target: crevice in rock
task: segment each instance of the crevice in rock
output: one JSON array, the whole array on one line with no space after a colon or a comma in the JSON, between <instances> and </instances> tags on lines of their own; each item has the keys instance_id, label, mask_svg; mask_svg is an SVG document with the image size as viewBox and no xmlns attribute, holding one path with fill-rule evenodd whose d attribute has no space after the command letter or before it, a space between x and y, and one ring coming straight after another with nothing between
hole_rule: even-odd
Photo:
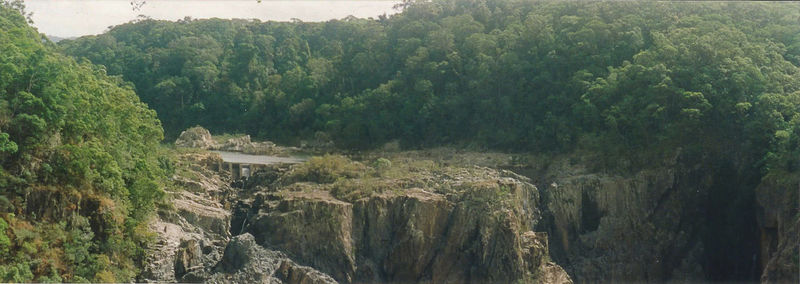
<instances>
[{"instance_id":1,"label":"crevice in rock","mask_svg":"<svg viewBox=\"0 0 800 284\"><path fill-rule=\"evenodd\" d=\"M596 202L589 194L590 189L584 189L582 193L581 202L581 214L580 233L582 234L594 231L598 228L602 214Z\"/></svg>"},{"instance_id":2,"label":"crevice in rock","mask_svg":"<svg viewBox=\"0 0 800 284\"><path fill-rule=\"evenodd\" d=\"M715 281L757 281L760 275L758 226L756 220L756 204L754 190L759 179L753 177L743 176L729 163L724 163L717 171L705 205L705 216L706 222L702 237L705 246L704 265L708 280Z\"/></svg>"}]
</instances>

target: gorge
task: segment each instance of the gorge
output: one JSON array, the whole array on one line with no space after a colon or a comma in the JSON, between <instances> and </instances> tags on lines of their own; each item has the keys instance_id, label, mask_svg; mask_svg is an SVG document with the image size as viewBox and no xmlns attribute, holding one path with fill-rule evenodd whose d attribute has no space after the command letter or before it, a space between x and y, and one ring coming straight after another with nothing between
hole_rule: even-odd
<instances>
[{"instance_id":1,"label":"gorge","mask_svg":"<svg viewBox=\"0 0 800 284\"><path fill-rule=\"evenodd\" d=\"M103 282L435 283L732 282L797 283L800 278L800 6L795 3L478 0L401 1L395 14L369 19L349 17L324 22L196 19L169 21L141 18L96 35L52 42L33 27L22 0L0 0L0 282Z\"/></svg>"}]
</instances>

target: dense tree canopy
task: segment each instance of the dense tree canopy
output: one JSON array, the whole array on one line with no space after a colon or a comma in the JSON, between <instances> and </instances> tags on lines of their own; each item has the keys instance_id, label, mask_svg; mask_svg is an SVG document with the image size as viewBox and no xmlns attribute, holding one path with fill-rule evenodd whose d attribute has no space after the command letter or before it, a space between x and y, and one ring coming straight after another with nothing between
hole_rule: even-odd
<instances>
[{"instance_id":1,"label":"dense tree canopy","mask_svg":"<svg viewBox=\"0 0 800 284\"><path fill-rule=\"evenodd\" d=\"M331 137L342 147L371 147L396 138L408 146L451 144L514 150L555 151L590 148L613 154L639 149L672 149L679 146L704 151L715 149L750 154L752 159L787 157L787 151L797 151L800 89L800 31L798 6L789 4L728 3L574 2L557 3L528 1L445 0L432 2L406 1L403 13L375 20L348 18L321 23L208 20L185 20L174 23L149 19L116 27L105 34L62 43L65 52L88 59L133 82L140 97L159 113L169 136L198 123L218 132L245 132L283 142L312 137Z\"/></svg>"},{"instance_id":2,"label":"dense tree canopy","mask_svg":"<svg viewBox=\"0 0 800 284\"><path fill-rule=\"evenodd\" d=\"M97 282L130 281L136 272L134 261L141 250L137 242L144 239L141 223L163 194L160 184L164 175L152 151L163 138L163 131L155 113L140 102L130 85L118 78L108 76L103 68L84 62L80 63L55 51L55 47L28 25L19 2L0 1L0 218L0 282L92 281Z\"/></svg>"}]
</instances>

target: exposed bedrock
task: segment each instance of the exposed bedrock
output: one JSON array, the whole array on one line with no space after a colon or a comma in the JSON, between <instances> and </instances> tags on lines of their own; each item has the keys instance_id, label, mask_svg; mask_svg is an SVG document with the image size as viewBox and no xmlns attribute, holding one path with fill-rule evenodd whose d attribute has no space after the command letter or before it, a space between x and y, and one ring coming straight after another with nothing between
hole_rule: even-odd
<instances>
[{"instance_id":1,"label":"exposed bedrock","mask_svg":"<svg viewBox=\"0 0 800 284\"><path fill-rule=\"evenodd\" d=\"M147 249L143 270L137 280L141 282L171 282L190 283L195 282L226 283L336 283L331 277L312 268L296 264L283 253L265 249L256 244L252 235L246 234L230 237L231 215L229 202L236 199L238 189L230 186L230 178L214 170L219 158L216 154L204 152L189 152L178 157L179 161L186 164L182 173L172 177L176 187L170 193L170 206L159 209L157 215L149 224L157 239Z\"/></svg>"},{"instance_id":2,"label":"exposed bedrock","mask_svg":"<svg viewBox=\"0 0 800 284\"><path fill-rule=\"evenodd\" d=\"M790 233L797 228L796 215L796 196L787 203L787 188L768 188L756 176L738 169L732 161L720 160L691 166L676 157L675 161L668 161L661 165L627 174L613 174L587 170L583 166L568 159L558 160L530 175L539 183L545 210L543 225L550 234L551 252L554 258L577 282L708 281L764 281L790 282L797 277L797 236ZM767 198L771 189L774 193L772 200Z\"/></svg>"},{"instance_id":3,"label":"exposed bedrock","mask_svg":"<svg viewBox=\"0 0 800 284\"><path fill-rule=\"evenodd\" d=\"M245 224L237 229L235 224L233 231L242 230L253 234L258 242L266 247L285 252L294 260L329 274L341 282L427 282L439 283L492 282L532 282L571 283L569 276L558 266L549 262L547 234L531 232L540 217L537 189L512 173L503 174L489 169L480 169L487 174L484 178L463 181L458 177L443 181L450 190L418 188L390 190L348 202L334 198L323 186L312 184L303 185L304 190L279 189L262 191L252 200L240 203L234 213L233 222Z\"/></svg>"},{"instance_id":4,"label":"exposed bedrock","mask_svg":"<svg viewBox=\"0 0 800 284\"><path fill-rule=\"evenodd\" d=\"M756 198L759 204L758 219L760 238L760 258L762 270L760 281L770 283L800 283L800 218L798 214L800 188L800 184L781 181L773 177L768 177L756 188Z\"/></svg>"}]
</instances>

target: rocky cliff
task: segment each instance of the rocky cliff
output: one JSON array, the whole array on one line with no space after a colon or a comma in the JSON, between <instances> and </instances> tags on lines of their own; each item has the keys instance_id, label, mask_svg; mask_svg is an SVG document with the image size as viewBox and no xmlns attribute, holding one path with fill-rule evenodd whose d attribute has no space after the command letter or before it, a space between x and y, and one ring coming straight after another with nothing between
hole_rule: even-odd
<instances>
[{"instance_id":1,"label":"rocky cliff","mask_svg":"<svg viewBox=\"0 0 800 284\"><path fill-rule=\"evenodd\" d=\"M233 181L223 173L213 171L221 158L215 154L203 151L185 151L176 156L177 172L172 178L174 185L169 188L170 196L168 206L162 206L150 223L150 228L155 234L156 239L147 249L144 269L137 279L142 282L202 282L225 283L331 283L335 282L332 278L309 267L299 265L280 252L263 249L255 243L251 235L242 235L232 238L230 232L231 217L230 202L237 199L237 191L230 185Z\"/></svg>"},{"instance_id":2,"label":"rocky cliff","mask_svg":"<svg viewBox=\"0 0 800 284\"><path fill-rule=\"evenodd\" d=\"M549 261L547 234L532 231L541 216L538 206L538 190L525 178L509 172L480 167L440 167L433 163L395 163L383 172L347 161L341 163L311 160L311 166L301 165L289 172L263 181L252 198L240 201L235 210L233 231L251 232L259 244L285 253L297 261L328 273L340 282L432 282L436 283L497 282L532 282L569 283L571 279L561 268ZM309 170L315 162L331 167L351 167L352 172L320 173L321 168ZM341 175L336 179L321 178L328 174Z\"/></svg>"},{"instance_id":3,"label":"rocky cliff","mask_svg":"<svg viewBox=\"0 0 800 284\"><path fill-rule=\"evenodd\" d=\"M427 150L388 154L397 157L437 160L442 164L462 165L467 164L509 169L528 176L539 189L541 220L533 230L549 233L550 251L555 262L562 266L578 282L660 282L753 281L794 283L798 281L800 262L798 258L798 196L800 192L799 176L789 173L767 175L764 179L733 159L709 159L680 153L635 170L606 169L594 165L591 154L577 153L556 156L511 155L496 153L472 153L448 149Z\"/></svg>"},{"instance_id":4,"label":"rocky cliff","mask_svg":"<svg viewBox=\"0 0 800 284\"><path fill-rule=\"evenodd\" d=\"M754 183L742 178L727 164L721 162L711 167L681 160L678 156L643 170L625 172L596 170L575 157L523 157L492 153L467 153L442 149L430 151L396 152L375 152L356 157L361 163L339 156L317 157L302 165L273 167L246 180L234 182L211 170L219 158L205 152L189 152L181 158L191 170L174 176L173 208L162 208L151 228L160 233L142 280L167 281L320 283L339 282L518 282L569 283L573 276L578 282L707 281L724 277L769 282L796 282L798 273L798 229L796 180L769 177Z\"/></svg>"},{"instance_id":5,"label":"rocky cliff","mask_svg":"<svg viewBox=\"0 0 800 284\"><path fill-rule=\"evenodd\" d=\"M247 180L235 182L214 170L220 156L203 151L183 150L179 157L169 206L162 206L150 227L157 233L157 240L149 249L145 269L138 279L143 282L284 283L379 282L520 282L571 283L570 277L549 258L547 233L532 231L541 218L538 189L525 178L510 172L481 167L463 167L443 166L432 161L415 159L390 161L384 158L367 165L339 156L320 157L298 166L275 166Z\"/></svg>"},{"instance_id":6,"label":"rocky cliff","mask_svg":"<svg viewBox=\"0 0 800 284\"><path fill-rule=\"evenodd\" d=\"M591 169L580 158L570 157L553 158L529 173L541 188L545 231L551 232L551 250L555 259L578 282L730 281L798 282L797 191L797 181L776 184L768 179L754 179L738 171L733 163L724 160L692 162L677 155L669 160L656 162L645 169L627 172Z\"/></svg>"},{"instance_id":7,"label":"rocky cliff","mask_svg":"<svg viewBox=\"0 0 800 284\"><path fill-rule=\"evenodd\" d=\"M606 281L615 282L681 280L693 282L706 279L699 257L703 252L701 237L702 223L696 222L703 214L703 200L707 200L708 190L712 183L708 176L701 175L691 168L680 168L674 167L640 171L630 175L618 175L589 172L578 165L569 165L567 160L550 166L542 180L545 184L544 198L548 212L550 230L553 234L554 249L560 261L577 280L585 282Z\"/></svg>"},{"instance_id":8,"label":"rocky cliff","mask_svg":"<svg viewBox=\"0 0 800 284\"><path fill-rule=\"evenodd\" d=\"M800 199L800 177L792 176L784 177L769 174L759 185L756 189L756 198L760 206L758 217L760 240L760 258L763 270L760 280L767 283L786 282L796 283L800 282L800 209Z\"/></svg>"}]
</instances>

